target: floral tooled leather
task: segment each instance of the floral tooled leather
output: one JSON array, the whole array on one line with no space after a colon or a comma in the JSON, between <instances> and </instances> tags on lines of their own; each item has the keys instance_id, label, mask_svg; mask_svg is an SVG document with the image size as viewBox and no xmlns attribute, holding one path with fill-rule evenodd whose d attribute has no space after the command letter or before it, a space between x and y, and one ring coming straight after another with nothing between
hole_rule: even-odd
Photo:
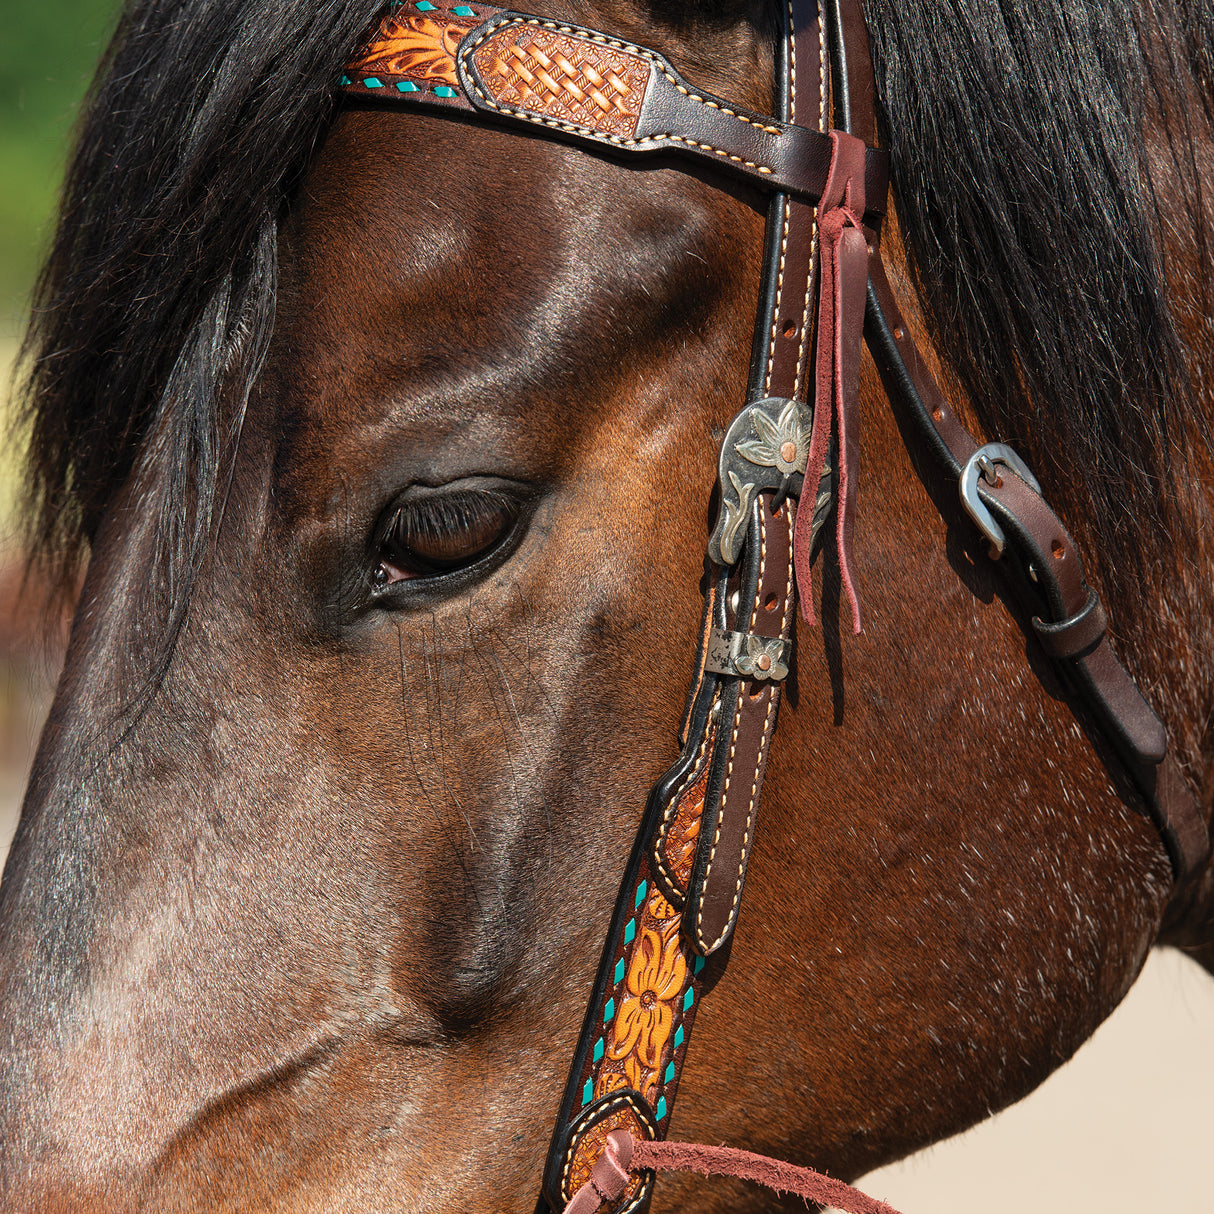
<instances>
[{"instance_id":1,"label":"floral tooled leather","mask_svg":"<svg viewBox=\"0 0 1214 1214\"><path fill-rule=\"evenodd\" d=\"M679 1004L687 982L688 966L679 932L680 914L657 889L647 897L635 944L629 957L624 989L607 1041L606 1055L595 1084L595 1096L601 1096L627 1086L640 1093L652 1105L656 1104L659 1072L671 1036Z\"/></svg>"},{"instance_id":2,"label":"floral tooled leather","mask_svg":"<svg viewBox=\"0 0 1214 1214\"><path fill-rule=\"evenodd\" d=\"M716 737L716 723L710 720L691 772L673 795L665 812L663 825L658 834L653 861L670 894L679 902L685 895L689 884L702 822L711 759Z\"/></svg>"},{"instance_id":3,"label":"floral tooled leather","mask_svg":"<svg viewBox=\"0 0 1214 1214\"><path fill-rule=\"evenodd\" d=\"M393 76L457 86L456 55L460 40L480 21L478 17L459 18L437 8L433 17L409 9L401 9L385 17L375 35L346 69L350 73Z\"/></svg>"}]
</instances>

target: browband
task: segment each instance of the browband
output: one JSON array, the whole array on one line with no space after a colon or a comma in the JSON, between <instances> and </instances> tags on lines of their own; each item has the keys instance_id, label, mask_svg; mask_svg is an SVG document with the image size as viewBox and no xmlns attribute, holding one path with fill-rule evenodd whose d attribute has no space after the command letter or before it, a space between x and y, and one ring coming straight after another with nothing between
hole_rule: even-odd
<instances>
[{"instance_id":1,"label":"browband","mask_svg":"<svg viewBox=\"0 0 1214 1214\"><path fill-rule=\"evenodd\" d=\"M821 131L753 113L693 87L657 52L595 31L487 6L413 0L393 8L383 19L371 41L347 67L340 84L344 92L402 100L422 108L542 127L571 141L606 147L626 157L666 154L706 161L769 192L777 191L816 203L821 196L831 165L832 141ZM872 201L869 218L877 223L884 212L888 181L888 156L879 149L868 149L865 171L866 196Z\"/></svg>"},{"instance_id":2,"label":"browband","mask_svg":"<svg viewBox=\"0 0 1214 1214\"><path fill-rule=\"evenodd\" d=\"M1108 647L1103 608L1085 582L1075 546L1015 453L1001 444L978 445L948 406L906 331L881 264L879 237L888 189L888 155L877 147L870 56L859 0L778 0L782 26L776 61L777 116L757 115L691 86L655 51L595 31L477 4L411 0L393 5L340 81L346 95L387 99L458 118L539 132L623 157L663 154L699 160L758 187L768 195L764 270L746 400L722 441L718 473L721 510L709 540L701 635L676 762L652 790L628 860L555 1127L544 1178L544 1198L556 1210L591 1186L611 1136L623 1131L639 1142L665 1139L698 1003L724 966L742 895L769 745L788 668L797 595L810 617L808 564L821 530L833 513L844 585L859 632L859 607L850 572L860 340L863 331L894 406L921 436L1030 610L1035 635L1056 669L1093 713L1143 795L1181 881L1199 870L1209 854L1208 830L1156 716ZM615 1214L639 1210L652 1194L652 1171L618 1178L620 1194L604 1199Z\"/></svg>"}]
</instances>

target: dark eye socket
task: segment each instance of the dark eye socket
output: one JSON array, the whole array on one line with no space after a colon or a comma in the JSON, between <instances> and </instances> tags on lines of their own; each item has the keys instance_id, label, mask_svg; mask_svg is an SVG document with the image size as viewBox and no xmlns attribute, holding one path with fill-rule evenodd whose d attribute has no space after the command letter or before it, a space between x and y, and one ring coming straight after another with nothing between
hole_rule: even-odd
<instances>
[{"instance_id":1,"label":"dark eye socket","mask_svg":"<svg viewBox=\"0 0 1214 1214\"><path fill-rule=\"evenodd\" d=\"M514 532L527 504L520 494L497 486L470 485L462 487L413 487L389 515L378 544L379 563L372 578L378 589L411 579L437 577L469 566L490 555Z\"/></svg>"}]
</instances>

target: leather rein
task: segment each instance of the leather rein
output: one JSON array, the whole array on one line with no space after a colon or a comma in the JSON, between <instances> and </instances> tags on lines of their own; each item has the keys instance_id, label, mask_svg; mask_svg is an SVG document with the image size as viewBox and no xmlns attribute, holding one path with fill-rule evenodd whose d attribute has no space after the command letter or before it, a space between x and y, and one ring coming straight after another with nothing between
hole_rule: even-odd
<instances>
[{"instance_id":1,"label":"leather rein","mask_svg":"<svg viewBox=\"0 0 1214 1214\"><path fill-rule=\"evenodd\" d=\"M540 17L450 0L412 0L394 5L340 79L344 94L372 97L609 151L625 164L654 155L709 164L768 195L764 266L746 399L721 443L718 474L721 508L708 544L701 636L680 737L681 755L651 792L628 860L552 1138L540 1204L563 1210L577 1194L584 1210L637 1211L650 1197L664 1144L698 1005L724 967L740 904L781 686L792 662L791 635L797 602L812 623L809 565L826 523L833 521L844 593L861 630L850 559L857 467L856 420L862 333L890 397L913 422L923 454L958 487L962 503L1001 564L1050 663L1095 719L1142 798L1162 837L1178 883L1198 871L1209 855L1209 832L1155 714L1108 646L1105 612L1084 578L1076 547L1015 451L1000 443L979 444L963 427L915 349L887 282L878 241L888 193L888 155L877 145L872 68L861 0L781 0L774 116L758 115L694 87L660 54L622 38ZM805 1195L844 1204L841 1195L814 1189ZM637 1145L639 1166L619 1161Z\"/></svg>"}]
</instances>

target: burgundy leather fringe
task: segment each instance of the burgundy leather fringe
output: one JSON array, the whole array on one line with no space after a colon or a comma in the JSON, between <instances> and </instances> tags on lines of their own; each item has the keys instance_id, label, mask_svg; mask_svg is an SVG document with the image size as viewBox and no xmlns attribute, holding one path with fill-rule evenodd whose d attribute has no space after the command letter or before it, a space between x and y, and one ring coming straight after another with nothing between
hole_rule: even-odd
<instances>
[{"instance_id":1,"label":"burgundy leather fringe","mask_svg":"<svg viewBox=\"0 0 1214 1214\"><path fill-rule=\"evenodd\" d=\"M804 485L812 503L820 481L833 429L837 433L839 474L836 525L837 548L843 588L850 607L855 634L861 631L860 611L853 569L853 538L858 467L857 424L860 357L868 277L868 250L861 219L865 208L864 176L866 148L860 139L834 130L829 134L834 146L829 176L818 210L819 261L820 269L815 392L812 431ZM813 509L799 512L794 544L797 584L806 623L814 624L809 548Z\"/></svg>"},{"instance_id":2,"label":"burgundy leather fringe","mask_svg":"<svg viewBox=\"0 0 1214 1214\"><path fill-rule=\"evenodd\" d=\"M822 1206L833 1206L850 1214L898 1214L891 1207L842 1182L811 1170L742 1150L683 1143L635 1140L627 1131L617 1130L608 1135L604 1152L594 1167L590 1179L573 1195L564 1214L592 1214L618 1201L624 1194L632 1173L646 1170L669 1171L692 1171L706 1175L730 1176L758 1183L779 1192L796 1195Z\"/></svg>"}]
</instances>

